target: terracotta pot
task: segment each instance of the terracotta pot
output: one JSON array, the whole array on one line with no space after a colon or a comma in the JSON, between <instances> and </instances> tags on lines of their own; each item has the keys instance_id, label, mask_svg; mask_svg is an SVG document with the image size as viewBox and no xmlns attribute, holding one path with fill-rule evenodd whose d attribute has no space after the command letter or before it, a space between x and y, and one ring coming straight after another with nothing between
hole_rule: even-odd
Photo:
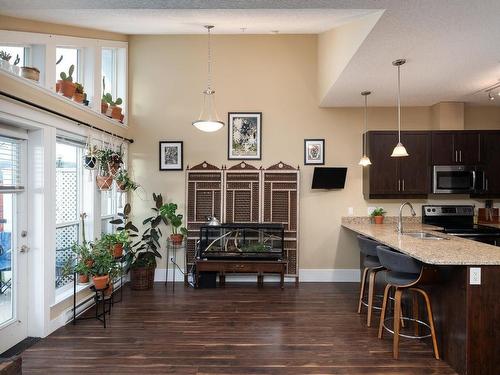
<instances>
[{"instance_id":1,"label":"terracotta pot","mask_svg":"<svg viewBox=\"0 0 500 375\"><path fill-rule=\"evenodd\" d=\"M117 163L108 163L108 168L109 172L112 177L116 176L119 170L121 165Z\"/></svg>"},{"instance_id":2,"label":"terracotta pot","mask_svg":"<svg viewBox=\"0 0 500 375\"><path fill-rule=\"evenodd\" d=\"M56 92L59 93L61 91L62 81L63 80L57 80L56 85Z\"/></svg>"},{"instance_id":3,"label":"terracotta pot","mask_svg":"<svg viewBox=\"0 0 500 375\"><path fill-rule=\"evenodd\" d=\"M33 80L37 82L39 81L40 72L38 69L31 67L21 67L21 77L28 79Z\"/></svg>"},{"instance_id":4,"label":"terracotta pot","mask_svg":"<svg viewBox=\"0 0 500 375\"><path fill-rule=\"evenodd\" d=\"M108 190L111 188L113 181L113 179L111 175L105 176L101 176L97 175L96 178L97 187L101 190Z\"/></svg>"},{"instance_id":5,"label":"terracotta pot","mask_svg":"<svg viewBox=\"0 0 500 375\"><path fill-rule=\"evenodd\" d=\"M105 289L109 279L109 275L105 275L103 276L93 276L92 278L94 285L95 288L98 289Z\"/></svg>"},{"instance_id":6,"label":"terracotta pot","mask_svg":"<svg viewBox=\"0 0 500 375\"><path fill-rule=\"evenodd\" d=\"M121 120L121 114L122 108L117 106L112 106L111 108L110 106L111 112L110 116L114 119ZM108 111L109 113L109 108Z\"/></svg>"},{"instance_id":7,"label":"terracotta pot","mask_svg":"<svg viewBox=\"0 0 500 375\"><path fill-rule=\"evenodd\" d=\"M61 91L63 95L64 96L68 98L72 98L75 93L76 87L76 86L74 83L67 80L63 80L61 83Z\"/></svg>"},{"instance_id":8,"label":"terracotta pot","mask_svg":"<svg viewBox=\"0 0 500 375\"><path fill-rule=\"evenodd\" d=\"M375 225L376 224L383 224L384 218L384 216L380 216L382 215L378 216L374 216Z\"/></svg>"},{"instance_id":9,"label":"terracotta pot","mask_svg":"<svg viewBox=\"0 0 500 375\"><path fill-rule=\"evenodd\" d=\"M77 102L78 103L83 103L84 98L84 94L78 93L75 92L73 96L73 101Z\"/></svg>"},{"instance_id":10,"label":"terracotta pot","mask_svg":"<svg viewBox=\"0 0 500 375\"><path fill-rule=\"evenodd\" d=\"M85 284L89 282L89 276L85 274L79 274L78 277L78 283L83 284Z\"/></svg>"},{"instance_id":11,"label":"terracotta pot","mask_svg":"<svg viewBox=\"0 0 500 375\"><path fill-rule=\"evenodd\" d=\"M106 114L107 112L108 107L108 103L101 101L101 112L102 114Z\"/></svg>"},{"instance_id":12,"label":"terracotta pot","mask_svg":"<svg viewBox=\"0 0 500 375\"><path fill-rule=\"evenodd\" d=\"M173 245L178 245L182 244L183 238L184 236L181 234L171 234L170 236L170 240L171 240Z\"/></svg>"},{"instance_id":13,"label":"terracotta pot","mask_svg":"<svg viewBox=\"0 0 500 375\"><path fill-rule=\"evenodd\" d=\"M112 281L109 285L109 286L104 292L104 296L107 297L111 296L113 292L113 284Z\"/></svg>"},{"instance_id":14,"label":"terracotta pot","mask_svg":"<svg viewBox=\"0 0 500 375\"><path fill-rule=\"evenodd\" d=\"M117 258L121 257L123 254L123 244L115 244L113 247L112 252L114 257Z\"/></svg>"}]
</instances>

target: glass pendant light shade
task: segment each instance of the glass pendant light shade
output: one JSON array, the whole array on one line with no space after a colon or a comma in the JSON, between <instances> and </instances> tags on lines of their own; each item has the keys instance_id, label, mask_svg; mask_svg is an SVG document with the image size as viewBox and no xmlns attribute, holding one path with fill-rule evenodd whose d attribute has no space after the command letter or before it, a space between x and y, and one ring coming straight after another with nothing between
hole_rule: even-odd
<instances>
[{"instance_id":1,"label":"glass pendant light shade","mask_svg":"<svg viewBox=\"0 0 500 375\"><path fill-rule=\"evenodd\" d=\"M392 152L391 157L405 157L409 156L406 150L401 141L401 111L400 88L400 66L406 63L406 59L399 59L392 62L393 65L397 67L398 71L398 91L397 96L398 130L398 142Z\"/></svg>"},{"instance_id":2,"label":"glass pendant light shade","mask_svg":"<svg viewBox=\"0 0 500 375\"><path fill-rule=\"evenodd\" d=\"M198 129L205 132L213 132L218 130L222 128L225 124L219 119L216 111L215 102L215 90L208 89L203 92L203 104L201 112L198 120L191 123Z\"/></svg>"},{"instance_id":3,"label":"glass pendant light shade","mask_svg":"<svg viewBox=\"0 0 500 375\"><path fill-rule=\"evenodd\" d=\"M198 120L192 122L192 125L198 129L205 132L214 132L222 128L225 124L219 118L216 110L215 101L215 91L211 87L212 60L210 31L214 26L210 25L206 25L208 36L208 55L207 88L203 92L203 105Z\"/></svg>"},{"instance_id":4,"label":"glass pendant light shade","mask_svg":"<svg viewBox=\"0 0 500 375\"><path fill-rule=\"evenodd\" d=\"M362 147L363 155L358 164L359 165L364 167L368 166L372 164L370 160L366 154L366 144L367 122L367 96L371 94L371 92L369 91L364 91L360 93L362 94L360 95L364 96L364 124L363 143Z\"/></svg>"}]
</instances>

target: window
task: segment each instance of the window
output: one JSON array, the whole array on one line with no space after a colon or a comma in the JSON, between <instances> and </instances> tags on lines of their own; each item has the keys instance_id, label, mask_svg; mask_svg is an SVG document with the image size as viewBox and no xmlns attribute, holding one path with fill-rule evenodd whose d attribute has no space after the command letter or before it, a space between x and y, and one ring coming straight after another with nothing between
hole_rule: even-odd
<instances>
[{"instance_id":1,"label":"window","mask_svg":"<svg viewBox=\"0 0 500 375\"><path fill-rule=\"evenodd\" d=\"M103 93L110 93L115 101L117 97L120 98L124 101L121 106L124 110L126 107L125 103L126 93L126 48L110 48L106 47L102 49L102 56L101 65L102 71Z\"/></svg>"},{"instance_id":2,"label":"window","mask_svg":"<svg viewBox=\"0 0 500 375\"><path fill-rule=\"evenodd\" d=\"M56 65L56 80L59 80L61 72L68 74L70 66L74 64L73 82L82 82L82 75L81 52L78 48L56 47L56 62L60 61Z\"/></svg>"},{"instance_id":3,"label":"window","mask_svg":"<svg viewBox=\"0 0 500 375\"><path fill-rule=\"evenodd\" d=\"M67 143L59 138L56 144L56 262L55 266L56 270L56 278L55 285L57 289L73 281L73 275L65 273L73 258L71 247L73 243L80 241L80 223L79 219L83 191L82 187L83 173L82 163L80 162L82 157L83 147L76 144Z\"/></svg>"},{"instance_id":4,"label":"window","mask_svg":"<svg viewBox=\"0 0 500 375\"><path fill-rule=\"evenodd\" d=\"M31 49L29 46L11 45L1 45L0 50L4 51L11 55L10 64L13 64L18 55L21 61L16 65L20 67L30 65L30 59Z\"/></svg>"}]
</instances>

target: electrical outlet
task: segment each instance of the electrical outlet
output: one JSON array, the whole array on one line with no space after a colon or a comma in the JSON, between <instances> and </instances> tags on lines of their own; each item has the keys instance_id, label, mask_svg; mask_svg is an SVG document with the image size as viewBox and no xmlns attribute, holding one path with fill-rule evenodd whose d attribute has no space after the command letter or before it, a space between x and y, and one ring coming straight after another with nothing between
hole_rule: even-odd
<instances>
[{"instance_id":1,"label":"electrical outlet","mask_svg":"<svg viewBox=\"0 0 500 375\"><path fill-rule=\"evenodd\" d=\"M481 268L479 267L470 267L469 273L470 277L470 282L469 280L470 285L481 285Z\"/></svg>"},{"instance_id":2,"label":"electrical outlet","mask_svg":"<svg viewBox=\"0 0 500 375\"><path fill-rule=\"evenodd\" d=\"M354 215L354 211L353 207L348 207L348 214L349 216L353 216Z\"/></svg>"}]
</instances>

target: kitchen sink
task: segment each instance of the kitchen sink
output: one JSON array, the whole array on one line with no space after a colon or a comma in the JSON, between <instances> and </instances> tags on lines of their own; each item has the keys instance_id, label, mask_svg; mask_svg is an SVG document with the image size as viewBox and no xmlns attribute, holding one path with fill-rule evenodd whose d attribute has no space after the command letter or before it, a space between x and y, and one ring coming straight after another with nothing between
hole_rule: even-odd
<instances>
[{"instance_id":1,"label":"kitchen sink","mask_svg":"<svg viewBox=\"0 0 500 375\"><path fill-rule=\"evenodd\" d=\"M425 232L407 232L402 234L416 238L424 240L444 240L448 239L431 233Z\"/></svg>"}]
</instances>

